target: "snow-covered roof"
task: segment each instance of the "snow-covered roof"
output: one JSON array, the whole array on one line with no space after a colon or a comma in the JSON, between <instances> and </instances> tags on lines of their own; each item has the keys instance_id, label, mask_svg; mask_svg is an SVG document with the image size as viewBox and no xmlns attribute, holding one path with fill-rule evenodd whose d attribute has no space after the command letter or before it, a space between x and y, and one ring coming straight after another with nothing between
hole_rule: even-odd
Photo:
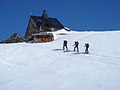
<instances>
[{"instance_id":1,"label":"snow-covered roof","mask_svg":"<svg viewBox=\"0 0 120 90\"><path fill-rule=\"evenodd\" d=\"M42 32L34 34L31 35L33 36L42 35L40 36L45 35L54 35L52 33Z\"/></svg>"}]
</instances>

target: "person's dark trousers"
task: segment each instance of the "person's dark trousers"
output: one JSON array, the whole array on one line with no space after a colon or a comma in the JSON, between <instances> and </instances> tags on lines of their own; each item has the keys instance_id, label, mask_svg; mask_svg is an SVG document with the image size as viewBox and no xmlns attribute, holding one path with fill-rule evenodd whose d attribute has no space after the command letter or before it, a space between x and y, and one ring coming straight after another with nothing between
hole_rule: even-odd
<instances>
[{"instance_id":1,"label":"person's dark trousers","mask_svg":"<svg viewBox=\"0 0 120 90\"><path fill-rule=\"evenodd\" d=\"M85 49L85 50L86 55L87 54L89 53L88 48Z\"/></svg>"},{"instance_id":2,"label":"person's dark trousers","mask_svg":"<svg viewBox=\"0 0 120 90\"><path fill-rule=\"evenodd\" d=\"M78 46L75 46L74 49L75 52L77 48L77 53L79 50Z\"/></svg>"},{"instance_id":3,"label":"person's dark trousers","mask_svg":"<svg viewBox=\"0 0 120 90\"><path fill-rule=\"evenodd\" d=\"M63 47L63 51L66 47L67 51L68 49L67 45L64 45Z\"/></svg>"}]
</instances>

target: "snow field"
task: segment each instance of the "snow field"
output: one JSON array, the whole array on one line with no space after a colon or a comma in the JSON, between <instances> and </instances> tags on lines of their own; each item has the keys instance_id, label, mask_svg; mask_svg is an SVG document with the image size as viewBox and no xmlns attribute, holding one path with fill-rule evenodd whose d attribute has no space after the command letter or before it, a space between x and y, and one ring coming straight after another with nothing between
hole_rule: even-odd
<instances>
[{"instance_id":1,"label":"snow field","mask_svg":"<svg viewBox=\"0 0 120 90\"><path fill-rule=\"evenodd\" d=\"M120 47L119 49L120 43L120 31L108 32L63 32L67 34L65 35L57 35L57 33L62 33L63 31L61 32L56 32L54 33L55 37L55 41L46 43L28 43L6 44L1 44L0 47L0 52L1 50L0 57L0 90L120 90ZM84 44L87 42L91 43L90 44L90 54L88 55L83 54L84 50ZM80 45L79 47L80 51L81 52L73 52L73 45L75 40L79 41ZM68 52L63 52L62 47L63 40L68 40L68 47L70 51Z\"/></svg>"}]
</instances>

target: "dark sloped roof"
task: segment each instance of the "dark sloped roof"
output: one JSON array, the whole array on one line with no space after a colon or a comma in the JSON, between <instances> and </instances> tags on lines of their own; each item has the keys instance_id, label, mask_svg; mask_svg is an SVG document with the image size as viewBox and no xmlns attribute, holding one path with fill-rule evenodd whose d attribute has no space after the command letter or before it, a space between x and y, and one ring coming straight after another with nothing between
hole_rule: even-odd
<instances>
[{"instance_id":1,"label":"dark sloped roof","mask_svg":"<svg viewBox=\"0 0 120 90\"><path fill-rule=\"evenodd\" d=\"M31 17L35 22L37 26L41 26L46 27L47 26L48 27L52 27L60 29L64 28L64 27L56 18L52 18L44 19L40 16L31 16Z\"/></svg>"},{"instance_id":2,"label":"dark sloped roof","mask_svg":"<svg viewBox=\"0 0 120 90\"><path fill-rule=\"evenodd\" d=\"M65 28L64 27L56 18L44 18L41 16L30 16L30 18L27 28L25 35L26 36L31 36L32 34L41 32L46 31L55 31L61 29ZM33 20L36 25L34 28L34 24L29 24L33 21L30 20Z\"/></svg>"}]
</instances>

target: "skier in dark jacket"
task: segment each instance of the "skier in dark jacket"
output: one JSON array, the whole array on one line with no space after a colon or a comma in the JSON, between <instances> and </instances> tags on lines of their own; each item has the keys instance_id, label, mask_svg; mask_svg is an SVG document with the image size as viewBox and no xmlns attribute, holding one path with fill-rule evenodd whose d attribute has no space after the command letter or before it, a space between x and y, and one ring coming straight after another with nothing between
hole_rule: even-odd
<instances>
[{"instance_id":1,"label":"skier in dark jacket","mask_svg":"<svg viewBox=\"0 0 120 90\"><path fill-rule=\"evenodd\" d=\"M86 43L85 46L85 54L89 54L88 47L89 49L89 43Z\"/></svg>"},{"instance_id":2,"label":"skier in dark jacket","mask_svg":"<svg viewBox=\"0 0 120 90\"><path fill-rule=\"evenodd\" d=\"M63 49L64 51L66 47L66 50L68 50L67 43L68 43L67 40L64 40L63 43Z\"/></svg>"},{"instance_id":3,"label":"skier in dark jacket","mask_svg":"<svg viewBox=\"0 0 120 90\"><path fill-rule=\"evenodd\" d=\"M77 41L76 40L74 46L73 44L74 48L74 50L75 52L77 48L77 53L79 50L78 45L79 47L79 42Z\"/></svg>"}]
</instances>

